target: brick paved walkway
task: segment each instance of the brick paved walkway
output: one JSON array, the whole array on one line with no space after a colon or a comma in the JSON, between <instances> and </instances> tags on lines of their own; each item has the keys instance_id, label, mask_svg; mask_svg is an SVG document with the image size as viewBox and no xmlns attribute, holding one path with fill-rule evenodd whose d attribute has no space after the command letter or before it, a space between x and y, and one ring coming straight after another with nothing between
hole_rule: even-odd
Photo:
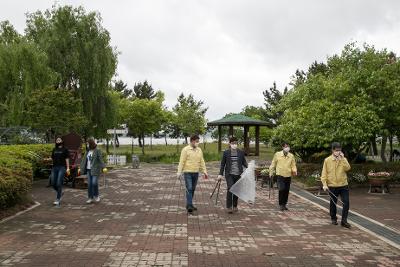
<instances>
[{"instance_id":1,"label":"brick paved walkway","mask_svg":"<svg viewBox=\"0 0 400 267\"><path fill-rule=\"evenodd\" d=\"M356 228L349 230L329 224L329 216L325 212L294 196L290 195L289 212L277 212L275 198L269 199L266 191L259 191L256 204L252 206L240 203L238 214L228 215L220 203L217 207L209 201L209 195L215 183L213 180L200 180L195 199L199 210L195 215L187 216L184 206L184 190L175 176L175 167L171 165L147 165L137 170L128 169L116 170L108 174L108 188L101 188L102 202L98 204L85 205L86 191L67 188L62 207L56 208L51 206L55 194L49 189L44 187L44 182L35 184L33 192L35 199L42 204L37 208L0 225L0 265L37 266L249 266L400 266L400 251ZM216 174L216 166L210 166L212 177ZM224 200L225 187L220 198Z\"/></svg>"}]
</instances>

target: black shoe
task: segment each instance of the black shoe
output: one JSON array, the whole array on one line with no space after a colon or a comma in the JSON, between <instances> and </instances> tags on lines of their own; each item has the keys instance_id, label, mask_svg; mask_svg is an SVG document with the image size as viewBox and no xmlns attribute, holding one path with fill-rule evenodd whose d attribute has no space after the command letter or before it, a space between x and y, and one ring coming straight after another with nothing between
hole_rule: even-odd
<instances>
[{"instance_id":1,"label":"black shoe","mask_svg":"<svg viewBox=\"0 0 400 267\"><path fill-rule=\"evenodd\" d=\"M191 213L193 212L193 207L189 206L188 205L187 210L190 214Z\"/></svg>"},{"instance_id":2,"label":"black shoe","mask_svg":"<svg viewBox=\"0 0 400 267\"><path fill-rule=\"evenodd\" d=\"M280 211L284 211L285 209L285 208L282 204L280 207Z\"/></svg>"},{"instance_id":3,"label":"black shoe","mask_svg":"<svg viewBox=\"0 0 400 267\"><path fill-rule=\"evenodd\" d=\"M332 225L338 225L338 224L337 220L331 220Z\"/></svg>"},{"instance_id":4,"label":"black shoe","mask_svg":"<svg viewBox=\"0 0 400 267\"><path fill-rule=\"evenodd\" d=\"M237 213L238 212L238 208L236 207L234 207L233 210L234 213Z\"/></svg>"},{"instance_id":5,"label":"black shoe","mask_svg":"<svg viewBox=\"0 0 400 267\"><path fill-rule=\"evenodd\" d=\"M347 222L341 222L341 226L349 229L351 228L351 225Z\"/></svg>"},{"instance_id":6,"label":"black shoe","mask_svg":"<svg viewBox=\"0 0 400 267\"><path fill-rule=\"evenodd\" d=\"M284 209L284 210L288 210L287 206L285 204Z\"/></svg>"},{"instance_id":7,"label":"black shoe","mask_svg":"<svg viewBox=\"0 0 400 267\"><path fill-rule=\"evenodd\" d=\"M196 208L193 204L191 207L192 207L193 211L197 211L197 206Z\"/></svg>"}]
</instances>

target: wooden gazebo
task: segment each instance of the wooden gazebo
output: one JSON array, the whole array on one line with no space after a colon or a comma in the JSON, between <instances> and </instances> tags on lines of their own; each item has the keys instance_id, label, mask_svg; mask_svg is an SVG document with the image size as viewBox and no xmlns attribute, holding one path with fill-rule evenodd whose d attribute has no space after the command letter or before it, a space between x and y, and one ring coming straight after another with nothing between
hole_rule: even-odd
<instances>
[{"instance_id":1,"label":"wooden gazebo","mask_svg":"<svg viewBox=\"0 0 400 267\"><path fill-rule=\"evenodd\" d=\"M250 140L248 135L250 127L255 127L256 140L255 141L256 144L255 155L259 156L260 131L260 126L268 126L270 123L260 120L251 118L244 115L239 114L235 114L219 120L209 122L207 125L210 127L218 127L218 151L221 151L222 147L222 127L225 126L229 127L229 136L233 136L234 126L244 127L244 150L247 155L251 154L250 153Z\"/></svg>"}]
</instances>

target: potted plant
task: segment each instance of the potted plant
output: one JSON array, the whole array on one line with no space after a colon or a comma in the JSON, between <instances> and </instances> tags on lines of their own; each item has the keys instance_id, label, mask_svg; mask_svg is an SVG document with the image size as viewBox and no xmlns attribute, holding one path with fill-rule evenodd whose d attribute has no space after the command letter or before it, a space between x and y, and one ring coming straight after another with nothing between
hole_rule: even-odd
<instances>
[{"instance_id":1,"label":"potted plant","mask_svg":"<svg viewBox=\"0 0 400 267\"><path fill-rule=\"evenodd\" d=\"M388 172L378 172L370 171L368 174L368 181L370 186L369 193L373 192L372 191L372 188L381 187L382 191L383 194L389 192L389 185L391 178L393 174Z\"/></svg>"}]
</instances>

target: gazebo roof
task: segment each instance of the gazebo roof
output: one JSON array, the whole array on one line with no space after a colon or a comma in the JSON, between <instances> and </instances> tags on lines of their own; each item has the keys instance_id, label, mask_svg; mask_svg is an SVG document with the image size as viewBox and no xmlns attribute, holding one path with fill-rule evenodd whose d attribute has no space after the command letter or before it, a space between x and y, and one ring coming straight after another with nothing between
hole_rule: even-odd
<instances>
[{"instance_id":1,"label":"gazebo roof","mask_svg":"<svg viewBox=\"0 0 400 267\"><path fill-rule=\"evenodd\" d=\"M256 119L240 114L235 114L215 121L209 122L206 124L209 126L224 126L222 125L231 126L229 125L236 126L241 126L245 125L256 126L268 126L269 124L268 122Z\"/></svg>"}]
</instances>

